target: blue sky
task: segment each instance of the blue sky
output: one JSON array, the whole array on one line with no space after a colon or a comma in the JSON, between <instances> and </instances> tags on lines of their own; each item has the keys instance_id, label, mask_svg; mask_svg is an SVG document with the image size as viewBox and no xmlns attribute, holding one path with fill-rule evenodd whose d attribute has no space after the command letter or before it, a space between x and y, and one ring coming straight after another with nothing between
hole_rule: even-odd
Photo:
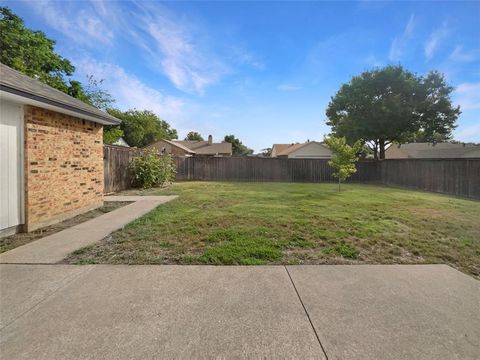
<instances>
[{"instance_id":1,"label":"blue sky","mask_svg":"<svg viewBox=\"0 0 480 360\"><path fill-rule=\"evenodd\" d=\"M123 110L134 107L153 110L177 128L181 138L192 129L220 140L225 134L235 134L247 145L258 151L272 144L320 140L330 131L325 124L325 107L339 86L361 71L388 64L400 64L421 75L433 69L441 70L456 89L453 98L463 111L454 135L457 140L480 142L480 2L443 1L407 2L188 2L40 1L1 1L24 19L29 28L41 30L57 41L56 51L71 60L77 69L76 76L82 81L89 73L104 81L104 86L117 100L116 106Z\"/></svg>"}]
</instances>

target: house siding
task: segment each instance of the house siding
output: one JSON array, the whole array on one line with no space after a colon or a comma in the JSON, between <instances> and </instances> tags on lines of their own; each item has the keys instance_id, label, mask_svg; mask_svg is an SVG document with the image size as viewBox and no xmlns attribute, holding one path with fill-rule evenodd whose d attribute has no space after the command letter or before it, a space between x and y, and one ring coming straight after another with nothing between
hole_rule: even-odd
<instances>
[{"instance_id":1,"label":"house siding","mask_svg":"<svg viewBox=\"0 0 480 360\"><path fill-rule=\"evenodd\" d=\"M88 210L101 206L103 202L103 129L101 125L89 121L33 106L24 106L25 134L24 138L25 144L25 221L26 231L30 231L65 219Z\"/></svg>"}]
</instances>

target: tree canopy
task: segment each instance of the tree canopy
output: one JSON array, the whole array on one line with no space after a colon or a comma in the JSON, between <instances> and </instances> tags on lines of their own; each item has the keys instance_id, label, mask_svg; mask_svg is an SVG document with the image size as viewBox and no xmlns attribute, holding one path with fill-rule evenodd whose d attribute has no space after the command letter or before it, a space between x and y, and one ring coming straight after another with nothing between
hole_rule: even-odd
<instances>
[{"instance_id":1,"label":"tree canopy","mask_svg":"<svg viewBox=\"0 0 480 360\"><path fill-rule=\"evenodd\" d=\"M195 131L190 131L187 135L184 140L195 141L204 141L204 139L201 134Z\"/></svg>"},{"instance_id":2,"label":"tree canopy","mask_svg":"<svg viewBox=\"0 0 480 360\"><path fill-rule=\"evenodd\" d=\"M71 76L75 69L69 60L62 57L54 51L55 41L50 39L41 31L33 31L25 27L23 20L12 12L8 7L0 7L0 32L2 35L2 40L0 43L0 61L4 64L25 74L34 77L51 86L64 92L68 91L68 85L64 79L65 76Z\"/></svg>"},{"instance_id":3,"label":"tree canopy","mask_svg":"<svg viewBox=\"0 0 480 360\"><path fill-rule=\"evenodd\" d=\"M106 144L114 144L119 138L123 137L124 133L123 132L120 128L119 126L115 126L109 125L111 126L104 126L103 131L103 143Z\"/></svg>"},{"instance_id":4,"label":"tree canopy","mask_svg":"<svg viewBox=\"0 0 480 360\"><path fill-rule=\"evenodd\" d=\"M392 142L402 142L420 138L424 141L433 141L439 137L450 138L461 109L453 106L450 97L453 88L448 86L442 74L434 71L429 73L426 77L422 77L406 70L400 66L388 66L383 68L365 72L352 78L350 82L342 85L340 89L331 100L327 108L326 114L328 118L327 124L331 126L333 135L346 138L347 142L351 144L360 139L366 140L374 152L375 157L384 158L385 147Z\"/></svg>"},{"instance_id":5,"label":"tree canopy","mask_svg":"<svg viewBox=\"0 0 480 360\"><path fill-rule=\"evenodd\" d=\"M101 81L95 80L92 76L88 77L86 86L80 82L67 78L74 74L75 68L70 61L55 52L55 41L46 37L42 31L34 31L26 28L23 20L12 12L8 7L0 7L0 33L2 37L0 44L0 62L12 68L38 80L54 88L99 108L104 109L112 104L113 100L108 92L100 89Z\"/></svg>"},{"instance_id":6,"label":"tree canopy","mask_svg":"<svg viewBox=\"0 0 480 360\"><path fill-rule=\"evenodd\" d=\"M161 139L177 139L177 131L171 127L167 122L163 120L157 115L151 111L147 110L130 110L123 112L116 109L108 109L107 112L111 115L121 120L120 128L123 132L123 136L125 140L130 146L143 147Z\"/></svg>"},{"instance_id":7,"label":"tree canopy","mask_svg":"<svg viewBox=\"0 0 480 360\"><path fill-rule=\"evenodd\" d=\"M242 142L237 138L233 135L226 135L224 138L224 142L227 142L232 144L232 154L235 156L244 156L249 155L253 153L253 150L242 144Z\"/></svg>"}]
</instances>

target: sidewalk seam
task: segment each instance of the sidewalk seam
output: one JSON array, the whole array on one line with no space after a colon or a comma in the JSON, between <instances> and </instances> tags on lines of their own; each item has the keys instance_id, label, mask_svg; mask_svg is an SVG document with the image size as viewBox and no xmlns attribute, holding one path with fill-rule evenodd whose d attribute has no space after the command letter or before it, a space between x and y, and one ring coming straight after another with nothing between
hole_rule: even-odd
<instances>
[{"instance_id":1,"label":"sidewalk seam","mask_svg":"<svg viewBox=\"0 0 480 360\"><path fill-rule=\"evenodd\" d=\"M87 267L82 271L77 274L72 276L67 282L60 286L35 304L31 306L31 307L20 314L14 319L0 328L0 332L4 331L5 329L27 314L35 309L59 291L65 287L70 284L76 279L87 272L92 270L94 266L95 265L91 265ZM18 264L14 264L12 265L16 265ZM34 264L37 265L39 264ZM53 265L55 264L50 264Z\"/></svg>"},{"instance_id":2,"label":"sidewalk seam","mask_svg":"<svg viewBox=\"0 0 480 360\"><path fill-rule=\"evenodd\" d=\"M289 272L287 267L284 264L284 267L287 273L293 287L302 306L310 324L312 329L321 348L325 356L326 360L328 360L328 356L323 345L315 328L308 312L295 285L295 284Z\"/></svg>"}]
</instances>

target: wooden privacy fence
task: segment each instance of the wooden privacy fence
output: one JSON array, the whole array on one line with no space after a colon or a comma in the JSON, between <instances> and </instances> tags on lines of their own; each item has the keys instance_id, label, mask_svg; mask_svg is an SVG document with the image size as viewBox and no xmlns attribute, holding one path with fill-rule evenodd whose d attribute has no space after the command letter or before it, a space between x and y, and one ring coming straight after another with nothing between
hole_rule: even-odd
<instances>
[{"instance_id":1,"label":"wooden privacy fence","mask_svg":"<svg viewBox=\"0 0 480 360\"><path fill-rule=\"evenodd\" d=\"M474 159L394 159L381 161L380 172L380 181L384 184L454 195L466 197L474 199L480 199L480 158Z\"/></svg>"},{"instance_id":2,"label":"wooden privacy fence","mask_svg":"<svg viewBox=\"0 0 480 360\"><path fill-rule=\"evenodd\" d=\"M137 149L134 149L120 146L104 145L104 193L116 192L130 188L130 180L128 166Z\"/></svg>"},{"instance_id":3,"label":"wooden privacy fence","mask_svg":"<svg viewBox=\"0 0 480 360\"><path fill-rule=\"evenodd\" d=\"M328 165L328 160L320 159L286 159L270 158L236 157L228 158L198 157L176 157L177 176L177 180L247 181L256 182L268 181L291 182L316 182L335 181L332 175L334 170ZM362 161L357 164L357 173L352 176L351 180L365 182L379 181L379 171L378 162L372 161Z\"/></svg>"},{"instance_id":4,"label":"wooden privacy fence","mask_svg":"<svg viewBox=\"0 0 480 360\"><path fill-rule=\"evenodd\" d=\"M476 199L480 199L480 158L474 159L401 159L376 161L372 160L362 160L357 163L357 173L353 175L349 181L372 183L379 183L454 195ZM320 159L289 159L242 157L236 158L192 157L175 157L177 172L176 180L231 181L242 181L261 182L265 181L292 182L324 182L337 181L332 177L333 170L328 164L328 160ZM130 180L128 166L137 149L106 145L104 149L104 170L105 186L104 193L115 192L130 188Z\"/></svg>"},{"instance_id":5,"label":"wooden privacy fence","mask_svg":"<svg viewBox=\"0 0 480 360\"><path fill-rule=\"evenodd\" d=\"M398 159L376 161L372 160L362 160L357 163L357 173L352 176L349 181L358 182L372 182L467 197L480 200L480 158L476 159ZM288 159L266 158L210 158L192 157L190 158L176 158L177 172L177 180L247 181L312 182L337 181L332 177L333 170L328 164L328 160L318 159Z\"/></svg>"}]
</instances>

